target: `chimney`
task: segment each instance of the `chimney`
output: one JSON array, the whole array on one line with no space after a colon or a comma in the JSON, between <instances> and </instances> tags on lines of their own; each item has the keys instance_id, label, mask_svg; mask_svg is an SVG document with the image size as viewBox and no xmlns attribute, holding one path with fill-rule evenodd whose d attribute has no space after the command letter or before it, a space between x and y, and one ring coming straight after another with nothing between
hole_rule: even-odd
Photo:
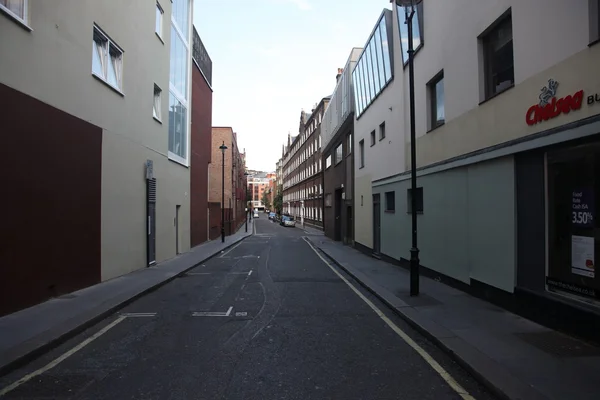
<instances>
[{"instance_id":1,"label":"chimney","mask_svg":"<svg viewBox=\"0 0 600 400\"><path fill-rule=\"evenodd\" d=\"M344 70L342 69L344 68L339 68L337 69L336 82L340 81L339 80L339 79L341 76Z\"/></svg>"}]
</instances>

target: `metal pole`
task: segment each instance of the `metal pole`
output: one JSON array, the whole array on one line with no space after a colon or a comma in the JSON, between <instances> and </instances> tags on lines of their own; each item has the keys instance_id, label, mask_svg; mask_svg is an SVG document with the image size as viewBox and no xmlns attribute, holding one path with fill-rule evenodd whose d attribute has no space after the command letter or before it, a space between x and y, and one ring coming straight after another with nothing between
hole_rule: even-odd
<instances>
[{"instance_id":1,"label":"metal pole","mask_svg":"<svg viewBox=\"0 0 600 400\"><path fill-rule=\"evenodd\" d=\"M225 164L224 166L225 160L225 151L222 150L222 200L221 204L222 204L221 216L222 220L221 229L221 235L222 243L224 243L225 239L225 224L224 217L225 219L224 200L224 178L225 168L224 170ZM223 141L223 145L224 147L224 143Z\"/></svg>"},{"instance_id":2,"label":"metal pole","mask_svg":"<svg viewBox=\"0 0 600 400\"><path fill-rule=\"evenodd\" d=\"M246 191L245 201L246 205L245 210L245 232L248 232L248 218L249 210L247 197L248 193L247 177L246 179Z\"/></svg>"},{"instance_id":3,"label":"metal pole","mask_svg":"<svg viewBox=\"0 0 600 400\"><path fill-rule=\"evenodd\" d=\"M412 241L410 264L410 296L418 296L419 292L419 251L417 241L417 198L416 194L417 188L416 161L416 136L415 121L414 66L413 29L412 19L415 13L414 7L411 7L410 14L405 7L406 22L408 25L408 31L409 41L408 46L409 68L410 123L411 127L410 135L411 141L411 193Z\"/></svg>"}]
</instances>

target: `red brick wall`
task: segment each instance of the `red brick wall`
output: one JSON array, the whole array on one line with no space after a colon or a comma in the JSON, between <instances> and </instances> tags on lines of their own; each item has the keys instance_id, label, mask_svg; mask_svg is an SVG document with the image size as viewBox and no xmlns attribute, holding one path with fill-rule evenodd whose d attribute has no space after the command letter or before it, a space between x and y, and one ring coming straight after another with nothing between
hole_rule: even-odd
<instances>
[{"instance_id":1,"label":"red brick wall","mask_svg":"<svg viewBox=\"0 0 600 400\"><path fill-rule=\"evenodd\" d=\"M193 65L192 82L192 106L191 115L192 119L191 132L191 186L190 190L191 226L191 245L195 246L208 240L208 170L211 159L212 125L212 91L195 65Z\"/></svg>"},{"instance_id":2,"label":"red brick wall","mask_svg":"<svg viewBox=\"0 0 600 400\"><path fill-rule=\"evenodd\" d=\"M0 108L2 115L0 122L0 148L4 150L0 162L0 181L3 187L0 199L0 207L3 211L0 224L0 315L16 311L55 297L98 283L101 279L101 197L102 129L1 84L0 85Z\"/></svg>"}]
</instances>

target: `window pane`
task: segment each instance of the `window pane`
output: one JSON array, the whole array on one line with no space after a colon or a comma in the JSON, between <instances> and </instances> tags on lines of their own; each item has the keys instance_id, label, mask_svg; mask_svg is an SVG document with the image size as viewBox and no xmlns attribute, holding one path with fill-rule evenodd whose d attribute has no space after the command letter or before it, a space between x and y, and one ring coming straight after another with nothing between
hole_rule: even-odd
<instances>
[{"instance_id":1,"label":"window pane","mask_svg":"<svg viewBox=\"0 0 600 400\"><path fill-rule=\"evenodd\" d=\"M0 4L2 5L19 17L24 20L25 18L25 0L0 0Z\"/></svg>"},{"instance_id":2,"label":"window pane","mask_svg":"<svg viewBox=\"0 0 600 400\"><path fill-rule=\"evenodd\" d=\"M186 145L187 127L186 123L187 119L187 110L175 97L172 93L170 93L169 100L169 151L183 158L186 158Z\"/></svg>"},{"instance_id":3,"label":"window pane","mask_svg":"<svg viewBox=\"0 0 600 400\"><path fill-rule=\"evenodd\" d=\"M358 63L356 67L357 72L358 92L359 114L363 114L362 113L364 109L364 84L362 72L362 67L360 63Z\"/></svg>"},{"instance_id":4,"label":"window pane","mask_svg":"<svg viewBox=\"0 0 600 400\"><path fill-rule=\"evenodd\" d=\"M435 84L436 106L436 115L437 123L443 123L445 120L445 111L444 94L444 90L443 79L441 79Z\"/></svg>"},{"instance_id":5,"label":"window pane","mask_svg":"<svg viewBox=\"0 0 600 400\"><path fill-rule=\"evenodd\" d=\"M353 78L355 95L356 111L357 115L360 115L362 109L361 104L361 95L360 76L357 64L353 72Z\"/></svg>"},{"instance_id":6,"label":"window pane","mask_svg":"<svg viewBox=\"0 0 600 400\"><path fill-rule=\"evenodd\" d=\"M371 66L369 52L369 47L367 46L364 53L362 61L365 66L365 80L367 85L366 102L368 106L374 96L374 91Z\"/></svg>"},{"instance_id":7,"label":"window pane","mask_svg":"<svg viewBox=\"0 0 600 400\"><path fill-rule=\"evenodd\" d=\"M99 42L93 39L93 54L92 71L99 76L105 78L105 75L103 66L106 59L106 42Z\"/></svg>"},{"instance_id":8,"label":"window pane","mask_svg":"<svg viewBox=\"0 0 600 400\"><path fill-rule=\"evenodd\" d=\"M402 49L403 63L408 63L408 48L409 44L408 31L408 26L406 23L406 18L405 7L397 6L398 21L400 29L401 43ZM421 37L421 33L419 23L419 7L415 7L415 13L412 20L413 34L413 47L415 50L420 46L422 42ZM410 12L410 7L408 11Z\"/></svg>"},{"instance_id":9,"label":"window pane","mask_svg":"<svg viewBox=\"0 0 600 400\"><path fill-rule=\"evenodd\" d=\"M173 26L171 32L171 43L170 66L170 81L171 83L181 95L187 98L187 51L183 41Z\"/></svg>"},{"instance_id":10,"label":"window pane","mask_svg":"<svg viewBox=\"0 0 600 400\"><path fill-rule=\"evenodd\" d=\"M157 33L162 36L162 17L163 13L157 3L156 10L156 18L155 25L156 23L155 29L156 33Z\"/></svg>"},{"instance_id":11,"label":"window pane","mask_svg":"<svg viewBox=\"0 0 600 400\"><path fill-rule=\"evenodd\" d=\"M385 71L383 63L382 48L380 32L379 27L374 35L375 41L374 40L375 46L373 49L375 56L374 61L375 59L377 63L379 83L380 88L384 87L386 83L385 75Z\"/></svg>"},{"instance_id":12,"label":"window pane","mask_svg":"<svg viewBox=\"0 0 600 400\"><path fill-rule=\"evenodd\" d=\"M189 0L174 0L172 8L173 17L178 26L184 35L187 35L188 32L188 18L189 4ZM186 37L186 43L187 41L187 36Z\"/></svg>"},{"instance_id":13,"label":"window pane","mask_svg":"<svg viewBox=\"0 0 600 400\"><path fill-rule=\"evenodd\" d=\"M375 38L374 35L371 40L369 45L370 53L371 57L370 57L373 70L373 80L375 91L376 96L381 90L381 85L379 79L379 70L377 62Z\"/></svg>"},{"instance_id":14,"label":"window pane","mask_svg":"<svg viewBox=\"0 0 600 400\"><path fill-rule=\"evenodd\" d=\"M108 70L107 79L108 83L115 87L119 87L117 77L117 73L115 67L115 61L111 54L111 58L109 63L108 64Z\"/></svg>"},{"instance_id":15,"label":"window pane","mask_svg":"<svg viewBox=\"0 0 600 400\"><path fill-rule=\"evenodd\" d=\"M385 73L386 81L387 83L391 78L392 73L391 71L390 54L390 50L388 41L387 30L385 23L385 19L382 19L380 25L380 31L382 43L383 59Z\"/></svg>"}]
</instances>

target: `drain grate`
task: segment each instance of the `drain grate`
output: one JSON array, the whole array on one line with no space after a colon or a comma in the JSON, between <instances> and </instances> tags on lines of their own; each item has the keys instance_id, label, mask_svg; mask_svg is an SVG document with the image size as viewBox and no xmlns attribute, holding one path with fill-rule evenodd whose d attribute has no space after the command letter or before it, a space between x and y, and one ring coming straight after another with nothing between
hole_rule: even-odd
<instances>
[{"instance_id":1,"label":"drain grate","mask_svg":"<svg viewBox=\"0 0 600 400\"><path fill-rule=\"evenodd\" d=\"M589 344L579 340L554 331L546 331L540 332L515 333L515 335L527 343L547 353L558 357L567 358L600 356L600 348Z\"/></svg>"},{"instance_id":2,"label":"drain grate","mask_svg":"<svg viewBox=\"0 0 600 400\"><path fill-rule=\"evenodd\" d=\"M426 294L420 293L417 297L410 296L410 292L406 291L396 291L394 293L396 297L402 300L407 304L414 307L425 306L436 306L441 304L441 302L431 297Z\"/></svg>"}]
</instances>

